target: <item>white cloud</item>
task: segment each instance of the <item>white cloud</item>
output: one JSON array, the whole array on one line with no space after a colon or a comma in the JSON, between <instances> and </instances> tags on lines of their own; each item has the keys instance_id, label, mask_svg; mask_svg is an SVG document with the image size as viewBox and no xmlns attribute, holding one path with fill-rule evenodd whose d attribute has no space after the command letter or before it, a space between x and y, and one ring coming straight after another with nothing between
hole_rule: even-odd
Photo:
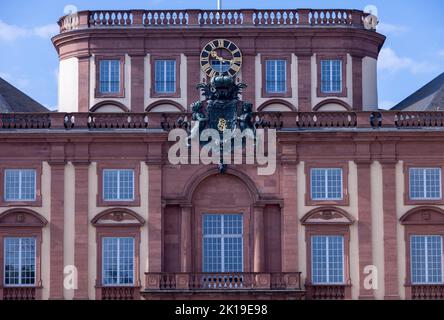
<instances>
[{"instance_id":1,"label":"white cloud","mask_svg":"<svg viewBox=\"0 0 444 320\"><path fill-rule=\"evenodd\" d=\"M36 37L45 38L45 39L57 34L59 32L59 28L57 24L51 24L42 26L38 26L33 28L26 28L8 24L0 20L0 41L13 41L20 38L36 36Z\"/></svg>"},{"instance_id":2,"label":"white cloud","mask_svg":"<svg viewBox=\"0 0 444 320\"><path fill-rule=\"evenodd\" d=\"M33 30L34 34L42 38L48 38L53 36L59 33L60 29L58 25L56 24L50 24L45 26L35 27Z\"/></svg>"},{"instance_id":3,"label":"white cloud","mask_svg":"<svg viewBox=\"0 0 444 320\"><path fill-rule=\"evenodd\" d=\"M379 54L378 65L378 69L384 71L393 72L391 73L397 72L401 70L406 70L413 74L433 72L437 70L439 67L428 62L424 61L417 62L412 59L408 57L402 57L397 54L392 48L383 48Z\"/></svg>"},{"instance_id":4,"label":"white cloud","mask_svg":"<svg viewBox=\"0 0 444 320\"><path fill-rule=\"evenodd\" d=\"M12 41L18 38L27 36L29 32L29 30L13 25L9 25L0 20L0 40L11 41Z\"/></svg>"},{"instance_id":5,"label":"white cloud","mask_svg":"<svg viewBox=\"0 0 444 320\"><path fill-rule=\"evenodd\" d=\"M407 26L392 24L382 22L380 23L379 23L377 27L377 31L380 33L389 35L398 36L408 31L409 29Z\"/></svg>"}]
</instances>

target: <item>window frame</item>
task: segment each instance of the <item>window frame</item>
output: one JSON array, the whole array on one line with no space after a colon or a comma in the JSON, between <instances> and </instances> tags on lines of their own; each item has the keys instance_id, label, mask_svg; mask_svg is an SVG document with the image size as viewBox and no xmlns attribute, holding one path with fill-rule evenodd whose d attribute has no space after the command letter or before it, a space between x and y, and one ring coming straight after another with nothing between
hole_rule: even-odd
<instances>
[{"instance_id":1,"label":"window frame","mask_svg":"<svg viewBox=\"0 0 444 320\"><path fill-rule=\"evenodd\" d=\"M356 221L350 215L341 209L326 206L314 209L309 212L300 220L305 229L306 261L307 271L306 286L307 290L311 290L311 287L334 286L343 286L345 289L345 299L351 299L351 286L350 263L350 230L351 226ZM339 284L316 284L312 283L312 257L311 240L313 236L343 236L343 273L344 271L343 283ZM328 214L327 217L319 219L320 217L324 216L324 213L330 214L342 220L340 222L330 218Z\"/></svg>"},{"instance_id":2,"label":"window frame","mask_svg":"<svg viewBox=\"0 0 444 320\"><path fill-rule=\"evenodd\" d=\"M176 78L177 74L176 69L176 63L177 63L175 59L156 59L154 62L155 74L154 85L154 89L156 93L156 94L165 95L170 95L175 93L176 89L176 82L177 84ZM173 67L174 73L174 80L173 91L166 91L167 83L168 83L167 79L167 75L166 68L168 62L172 62L174 63ZM162 83L163 88L164 86L164 91L158 91L157 85L158 81L157 77L158 73L157 71L158 63L162 63L162 68L163 68L162 72L163 74L164 80Z\"/></svg>"},{"instance_id":3,"label":"window frame","mask_svg":"<svg viewBox=\"0 0 444 320\"><path fill-rule=\"evenodd\" d=\"M181 90L180 81L181 77L180 73L181 59L181 54L162 55L164 54L151 54L150 57L150 77L151 81L150 86L150 98L181 98ZM160 60L175 60L175 74L176 72L175 81L176 81L175 86L175 92L168 92L162 93L156 92L156 61Z\"/></svg>"},{"instance_id":4,"label":"window frame","mask_svg":"<svg viewBox=\"0 0 444 320\"><path fill-rule=\"evenodd\" d=\"M344 235L340 234L334 235L336 234L314 234L310 236L311 260L311 275L312 281L310 282L314 285L342 285L346 284L345 277L345 239ZM323 282L314 282L313 277L314 273L313 252L313 238L315 237L324 237L328 239L334 237L341 237L342 239L342 252L341 250L342 258L342 282L335 282L331 281ZM327 264L326 262L327 270L327 278L331 277L328 273L328 240L327 242L327 247L326 249L327 253L326 258L327 256Z\"/></svg>"},{"instance_id":5,"label":"window frame","mask_svg":"<svg viewBox=\"0 0 444 320\"><path fill-rule=\"evenodd\" d=\"M8 288L13 287L33 287L36 285L37 275L37 237L23 236L6 236L2 238L3 250L3 274L2 281L1 285ZM34 241L34 280L32 284L25 284L21 283L17 284L6 284L6 276L5 278L6 270L6 239L20 239L20 246L18 262L19 266L21 266L22 257L21 252L21 241L24 239L33 239ZM19 281L22 282L21 271L19 269Z\"/></svg>"},{"instance_id":6,"label":"window frame","mask_svg":"<svg viewBox=\"0 0 444 320\"><path fill-rule=\"evenodd\" d=\"M343 199L343 173L342 168L311 168L310 171L310 196L312 200L317 201L339 201ZM340 192L341 196L339 197L330 197L328 196L329 192L329 184L328 175L329 171L333 171L334 170L339 170L340 172ZM313 171L315 171L316 170L322 170L324 174L323 175L324 183L321 187L326 190L324 190L326 195L325 198L314 198L313 185Z\"/></svg>"},{"instance_id":7,"label":"window frame","mask_svg":"<svg viewBox=\"0 0 444 320\"><path fill-rule=\"evenodd\" d=\"M316 54L317 78L317 97L347 97L347 53L334 55L324 54L320 54ZM341 87L341 91L335 92L322 92L322 73L321 62L326 60L341 60L341 81L342 79Z\"/></svg>"},{"instance_id":8,"label":"window frame","mask_svg":"<svg viewBox=\"0 0 444 320\"><path fill-rule=\"evenodd\" d=\"M102 250L101 254L102 254L101 264L102 270L102 275L101 282L104 287L117 287L115 286L124 287L133 287L135 284L135 276L136 268L135 263L136 259L136 255L135 251L136 247L136 238L132 236L102 236L101 238L102 244L101 248ZM104 249L105 247L104 242L105 244L105 239L117 239L118 241L117 247L118 246L117 258L119 261L120 253L120 239L133 239L133 246L132 251L133 255L132 259L133 269L132 271L133 275L132 283L123 283L109 284L105 284L105 268L104 270L105 265L104 261L105 253ZM117 266L117 271L119 271L119 267L120 265L118 261ZM119 279L119 274L118 277Z\"/></svg>"},{"instance_id":9,"label":"window frame","mask_svg":"<svg viewBox=\"0 0 444 320\"><path fill-rule=\"evenodd\" d=\"M122 201L123 202L130 201L134 201L135 196L134 194L135 184L134 179L135 181L134 170L132 169L116 169L118 168L109 169L105 168L104 170L103 168L102 180L103 178L102 185L103 189L102 191L103 201L116 202ZM105 180L107 171L108 172L112 172L117 173L117 199L105 198L106 194L105 196L106 181ZM120 188L121 180L121 175L123 171L131 172L132 174L131 189L132 197L130 198L124 198L122 197L122 193Z\"/></svg>"},{"instance_id":10,"label":"window frame","mask_svg":"<svg viewBox=\"0 0 444 320\"><path fill-rule=\"evenodd\" d=\"M4 290L10 288L35 288L35 299L41 299L42 293L42 279L41 274L42 268L41 264L42 250L42 229L47 225L48 221L36 212L25 208L13 208L15 209L10 209L0 214L0 300L2 299ZM15 285L8 286L4 286L4 239L7 237L35 238L35 280L34 285L23 285L19 286Z\"/></svg>"},{"instance_id":11,"label":"window frame","mask_svg":"<svg viewBox=\"0 0 444 320\"><path fill-rule=\"evenodd\" d=\"M109 55L111 56L102 55L95 56L95 98L125 98L125 55ZM119 92L101 92L100 87L100 65L102 60L116 60L120 62L120 75Z\"/></svg>"},{"instance_id":12,"label":"window frame","mask_svg":"<svg viewBox=\"0 0 444 320\"><path fill-rule=\"evenodd\" d=\"M444 283L444 255L443 240L443 236L440 234L410 234L408 244L410 248L409 247L409 252L410 258L409 256L410 264L410 276L411 284L414 285L443 285ZM412 242L412 237L415 237L413 236L420 237L427 237L436 236L440 237L441 243L441 282L413 282L413 275ZM428 254L427 245L427 240L426 243L426 249L425 247L426 253L426 263L425 261L426 266L425 270L426 274L426 278L428 277L427 272L428 274L427 261Z\"/></svg>"},{"instance_id":13,"label":"window frame","mask_svg":"<svg viewBox=\"0 0 444 320\"><path fill-rule=\"evenodd\" d=\"M241 213L203 213L202 216L202 253L201 251L202 257L202 271L206 273L222 273L227 272L232 273L244 272L245 268L244 260L245 256L244 249L244 215ZM227 238L241 238L241 271L225 271L224 246L223 240ZM221 239L221 265L222 271L205 271L205 254L204 250L205 246L205 238L216 238ZM225 227L224 218L228 215L240 215L242 224L241 229L241 234L237 235L225 235L223 231L224 225ZM215 215L222 217L221 223L221 227L222 233L215 235L205 235L205 227L204 225L205 217L210 215L217 216Z\"/></svg>"},{"instance_id":14,"label":"window frame","mask_svg":"<svg viewBox=\"0 0 444 320\"><path fill-rule=\"evenodd\" d=\"M98 187L97 198L97 207L122 206L131 207L135 207L140 206L140 163L136 162L130 163L126 162L122 165L116 162L102 162L97 164ZM104 170L133 170L134 179L133 180L133 199L129 200L106 200L104 197Z\"/></svg>"},{"instance_id":15,"label":"window frame","mask_svg":"<svg viewBox=\"0 0 444 320\"><path fill-rule=\"evenodd\" d=\"M349 180L349 164L344 162L330 162L314 161L305 163L305 184L306 188L305 193L305 203L307 206L328 205L332 205L345 206L349 205L348 178ZM342 199L312 199L311 180L311 175L312 169L342 169Z\"/></svg>"},{"instance_id":16,"label":"window frame","mask_svg":"<svg viewBox=\"0 0 444 320\"><path fill-rule=\"evenodd\" d=\"M42 181L42 163L24 163L22 164L10 165L6 165L0 166L0 207L42 207L41 179ZM5 170L35 170L35 196L34 200L5 200Z\"/></svg>"},{"instance_id":17,"label":"window frame","mask_svg":"<svg viewBox=\"0 0 444 320\"><path fill-rule=\"evenodd\" d=\"M439 163L434 161L413 161L411 162L404 162L403 170L404 186L404 205L420 205L422 204L427 205L444 205L444 196L443 198L444 183L443 178L444 164ZM410 199L410 168L440 168L440 179L441 197L434 199Z\"/></svg>"},{"instance_id":18,"label":"window frame","mask_svg":"<svg viewBox=\"0 0 444 320\"><path fill-rule=\"evenodd\" d=\"M434 284L426 284L412 283L411 242L411 235L423 235L427 236L432 235L436 235L441 236L443 243L444 241L444 210L437 206L424 205L422 206L416 206L404 213L399 219L400 223L403 227L404 231L405 267L405 277L406 299L412 299L415 291L415 287L423 288L434 287L444 287L444 283ZM442 245L442 251L444 251L444 242ZM442 266L444 273L444 260ZM444 256L444 252L442 252L442 257ZM442 279L444 282L444 274Z\"/></svg>"},{"instance_id":19,"label":"window frame","mask_svg":"<svg viewBox=\"0 0 444 320\"><path fill-rule=\"evenodd\" d=\"M6 202L32 202L36 201L37 179L37 171L34 169L18 169L6 168L4 171L4 180L3 178L4 187L3 200ZM23 186L22 177L23 171L32 171L34 174L33 190L34 196L32 199L24 199L19 196L19 198L7 199L6 200L7 188L7 181L6 179L8 170L9 171L18 171L19 173L19 195L22 194L22 184Z\"/></svg>"},{"instance_id":20,"label":"window frame","mask_svg":"<svg viewBox=\"0 0 444 320\"><path fill-rule=\"evenodd\" d=\"M261 70L262 79L262 97L265 98L277 97L284 98L292 98L292 82L291 84L292 59L291 54L284 55L280 54L266 54L261 56L261 65L262 71ZM266 61L270 60L284 60L286 63L286 69L285 67L286 75L285 92L268 92L266 88Z\"/></svg>"}]
</instances>

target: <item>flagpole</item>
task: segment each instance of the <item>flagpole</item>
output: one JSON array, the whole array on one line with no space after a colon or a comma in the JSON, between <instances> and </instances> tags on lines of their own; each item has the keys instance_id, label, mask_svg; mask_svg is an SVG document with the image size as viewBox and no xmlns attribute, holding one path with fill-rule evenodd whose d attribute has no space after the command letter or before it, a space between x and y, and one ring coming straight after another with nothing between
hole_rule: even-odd
<instances>
[{"instance_id":1,"label":"flagpole","mask_svg":"<svg viewBox=\"0 0 444 320\"><path fill-rule=\"evenodd\" d=\"M222 0L217 0L217 10L221 10L222 8Z\"/></svg>"}]
</instances>

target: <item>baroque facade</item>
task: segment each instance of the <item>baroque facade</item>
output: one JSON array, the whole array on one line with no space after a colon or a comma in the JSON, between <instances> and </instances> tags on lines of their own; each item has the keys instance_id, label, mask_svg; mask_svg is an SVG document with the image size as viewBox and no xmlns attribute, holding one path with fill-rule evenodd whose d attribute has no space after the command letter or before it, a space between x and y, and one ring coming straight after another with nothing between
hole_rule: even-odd
<instances>
[{"instance_id":1,"label":"baroque facade","mask_svg":"<svg viewBox=\"0 0 444 320\"><path fill-rule=\"evenodd\" d=\"M52 39L60 58L59 113L2 113L0 121L0 299L399 299L444 298L443 261L444 212L442 186L444 113L378 111L376 65L385 37L365 25L367 14L357 10L289 10L176 10L84 11L59 19L60 33ZM240 96L252 106L251 121L254 127L277 130L276 170L270 175L258 175L258 165L244 164L228 165L223 173L217 165L173 164L168 160L169 132L176 128L191 128L197 119L190 105L196 101L206 102L195 86L221 74L232 76L235 82L247 84Z\"/></svg>"}]
</instances>

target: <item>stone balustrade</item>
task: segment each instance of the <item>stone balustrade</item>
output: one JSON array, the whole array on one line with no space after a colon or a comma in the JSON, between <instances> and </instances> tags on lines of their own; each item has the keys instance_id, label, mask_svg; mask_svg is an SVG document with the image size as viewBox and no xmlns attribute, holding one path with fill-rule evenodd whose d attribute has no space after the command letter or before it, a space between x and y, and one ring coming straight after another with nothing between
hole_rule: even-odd
<instances>
[{"instance_id":1,"label":"stone balustrade","mask_svg":"<svg viewBox=\"0 0 444 320\"><path fill-rule=\"evenodd\" d=\"M266 290L302 290L300 279L301 272L285 273L256 273L252 272L212 273L199 273L146 273L145 291L172 290L233 290L237 291Z\"/></svg>"},{"instance_id":2,"label":"stone balustrade","mask_svg":"<svg viewBox=\"0 0 444 320\"><path fill-rule=\"evenodd\" d=\"M258 10L253 9L231 10L193 10L109 10L83 11L62 17L59 21L60 31L62 33L74 30L92 28L129 28L134 27L138 28L200 26L210 27L225 26L254 26L258 27L265 26L292 26L315 27L319 26L326 27L345 26L359 28L364 28L363 21L367 14L362 11L346 9L280 9Z\"/></svg>"},{"instance_id":3,"label":"stone balustrade","mask_svg":"<svg viewBox=\"0 0 444 320\"><path fill-rule=\"evenodd\" d=\"M437 111L431 112L405 112L385 111L363 112L342 112L332 111L330 112L259 112L253 113L253 121L256 128L270 128L278 130L287 129L304 131L302 130L343 129L373 129L390 128L400 130L407 129L444 128L444 112ZM166 131L178 128L189 130L192 126L191 113L186 112L174 113L59 113L6 113L0 114L0 131L9 130L49 129L68 130L85 129L89 130L148 129Z\"/></svg>"}]
</instances>

